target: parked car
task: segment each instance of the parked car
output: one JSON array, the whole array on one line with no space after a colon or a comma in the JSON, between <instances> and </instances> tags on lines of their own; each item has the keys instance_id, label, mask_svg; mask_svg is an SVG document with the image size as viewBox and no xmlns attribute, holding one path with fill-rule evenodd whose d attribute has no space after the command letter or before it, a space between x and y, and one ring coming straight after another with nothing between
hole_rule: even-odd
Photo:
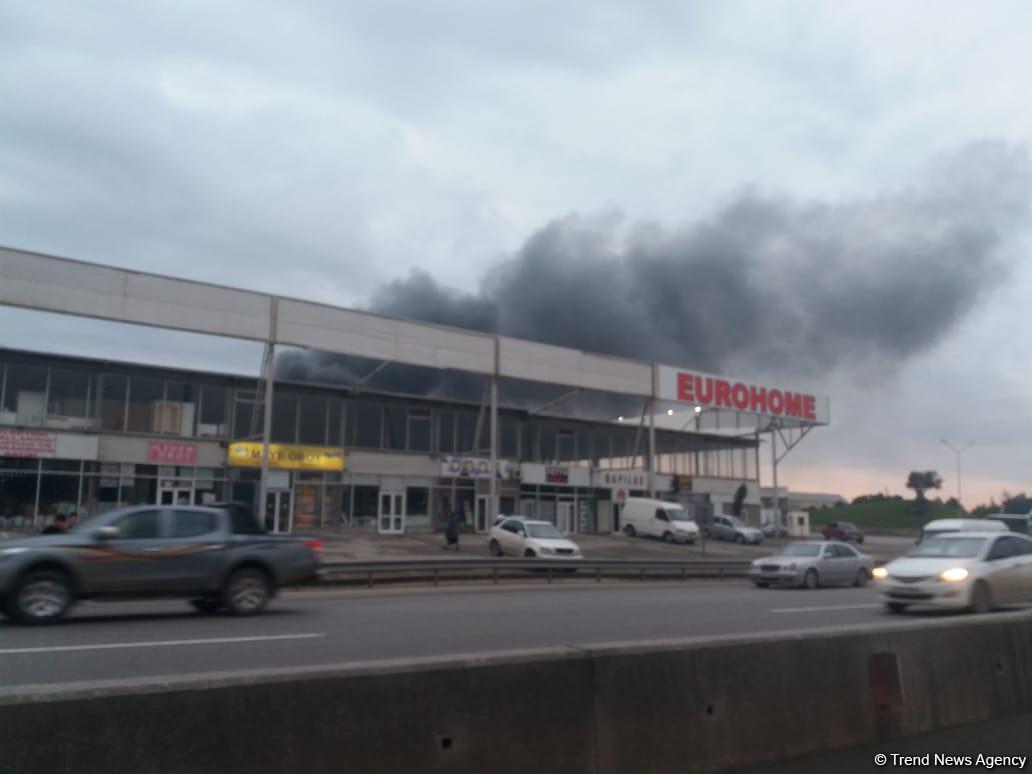
<instances>
[{"instance_id":1,"label":"parked car","mask_svg":"<svg viewBox=\"0 0 1032 774\"><path fill-rule=\"evenodd\" d=\"M939 519L931 521L925 524L918 539L918 544L929 538L947 534L963 532L1004 532L1008 530L1008 525L999 521L984 519L961 519Z\"/></svg>"},{"instance_id":2,"label":"parked car","mask_svg":"<svg viewBox=\"0 0 1032 774\"><path fill-rule=\"evenodd\" d=\"M738 517L717 515L713 517L712 522L704 527L703 532L705 536L742 543L759 544L763 539L763 533L759 529L747 526Z\"/></svg>"},{"instance_id":3,"label":"parked car","mask_svg":"<svg viewBox=\"0 0 1032 774\"><path fill-rule=\"evenodd\" d=\"M1012 531L1028 535L1032 535L1032 514L1001 514L987 514L984 518L988 521L998 522L1003 524Z\"/></svg>"},{"instance_id":4,"label":"parked car","mask_svg":"<svg viewBox=\"0 0 1032 774\"><path fill-rule=\"evenodd\" d=\"M684 508L676 503L644 498L627 498L620 516L624 534L630 537L640 536L656 537L668 542L675 542L693 544L700 534L699 526L690 518Z\"/></svg>"},{"instance_id":5,"label":"parked car","mask_svg":"<svg viewBox=\"0 0 1032 774\"><path fill-rule=\"evenodd\" d=\"M136 506L108 512L62 534L28 537L0 543L0 613L22 624L48 624L60 620L79 600L148 597L185 597L201 612L209 613L224 609L239 616L259 613L281 586L298 584L316 577L322 545L316 540L267 535L245 509L181 506Z\"/></svg>"},{"instance_id":6,"label":"parked car","mask_svg":"<svg viewBox=\"0 0 1032 774\"><path fill-rule=\"evenodd\" d=\"M865 535L854 523L842 521L840 522L832 522L827 525L820 531L826 540L834 540L846 542L852 541L861 544L864 542Z\"/></svg>"},{"instance_id":7,"label":"parked car","mask_svg":"<svg viewBox=\"0 0 1032 774\"><path fill-rule=\"evenodd\" d=\"M913 606L928 606L940 608L965 609L978 613L986 612L998 606L1032 601L1032 539L1015 532L958 532L928 537L904 556L876 570L873 575L889 612L900 613Z\"/></svg>"},{"instance_id":8,"label":"parked car","mask_svg":"<svg viewBox=\"0 0 1032 774\"><path fill-rule=\"evenodd\" d=\"M804 541L788 544L778 554L753 561L749 571L750 580L758 587L779 586L791 586L815 589L823 585L844 585L865 586L874 569L874 558L845 543L834 541Z\"/></svg>"},{"instance_id":9,"label":"parked car","mask_svg":"<svg viewBox=\"0 0 1032 774\"><path fill-rule=\"evenodd\" d=\"M550 522L511 516L498 518L489 533L489 551L494 556L538 557L560 559L582 559L581 549L565 536Z\"/></svg>"},{"instance_id":10,"label":"parked car","mask_svg":"<svg viewBox=\"0 0 1032 774\"><path fill-rule=\"evenodd\" d=\"M767 521L762 524L760 528L765 538L785 538L790 537L790 533L787 527L783 525L777 524L773 521Z\"/></svg>"}]
</instances>

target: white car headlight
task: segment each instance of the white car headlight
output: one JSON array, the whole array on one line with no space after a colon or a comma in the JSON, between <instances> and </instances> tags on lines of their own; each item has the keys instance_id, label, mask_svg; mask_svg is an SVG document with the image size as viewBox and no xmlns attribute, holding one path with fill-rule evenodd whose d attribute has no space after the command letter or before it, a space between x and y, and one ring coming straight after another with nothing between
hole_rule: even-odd
<instances>
[{"instance_id":1,"label":"white car headlight","mask_svg":"<svg viewBox=\"0 0 1032 774\"><path fill-rule=\"evenodd\" d=\"M889 573L884 567L877 567L872 570L872 578L879 580L883 580L887 578Z\"/></svg>"},{"instance_id":2,"label":"white car headlight","mask_svg":"<svg viewBox=\"0 0 1032 774\"><path fill-rule=\"evenodd\" d=\"M969 573L967 569L961 567L949 569L940 573L940 579L949 582L955 582L962 581L968 577Z\"/></svg>"}]
</instances>

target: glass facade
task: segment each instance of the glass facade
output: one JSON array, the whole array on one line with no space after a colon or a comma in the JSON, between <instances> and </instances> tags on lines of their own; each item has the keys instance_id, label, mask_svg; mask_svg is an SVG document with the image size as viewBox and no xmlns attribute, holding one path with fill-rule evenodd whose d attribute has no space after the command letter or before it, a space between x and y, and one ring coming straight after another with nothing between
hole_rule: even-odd
<instances>
[{"instance_id":1,"label":"glass facade","mask_svg":"<svg viewBox=\"0 0 1032 774\"><path fill-rule=\"evenodd\" d=\"M261 438L264 408L252 379L0 350L0 428L75 436L87 434L141 438L175 444ZM434 477L437 455L489 455L490 419L484 406L363 394L283 382L276 385L272 421L272 441L417 455L427 460L426 485L407 480L391 486L404 493L405 513L417 523L440 524L446 514L458 510L470 524L482 491L470 480ZM0 529L18 519L44 520L74 511L87 517L122 505L186 501L198 504L226 499L254 500L257 496L257 471L227 468L224 456L207 466L172 467L147 463L147 444L137 444L129 459L65 459L51 451L44 460L0 456ZM522 410L499 409L498 454L504 460L614 469L642 469L647 455L647 433L635 426L531 416ZM381 487L376 476L295 472L288 476L291 498L289 509L295 528L343 524L376 524ZM756 456L751 441L728 441L692 434L657 430L657 471L665 474L756 480ZM509 513L525 507L550 520L567 518L565 494L535 492L535 497L504 495ZM593 529L595 519L592 490L580 489L570 501L577 529Z\"/></svg>"}]
</instances>

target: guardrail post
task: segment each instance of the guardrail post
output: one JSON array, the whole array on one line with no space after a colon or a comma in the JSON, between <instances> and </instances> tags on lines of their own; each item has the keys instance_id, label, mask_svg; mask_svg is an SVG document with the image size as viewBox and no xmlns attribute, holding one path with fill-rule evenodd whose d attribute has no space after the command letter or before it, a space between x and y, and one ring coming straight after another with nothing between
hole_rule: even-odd
<instances>
[{"instance_id":1,"label":"guardrail post","mask_svg":"<svg viewBox=\"0 0 1032 774\"><path fill-rule=\"evenodd\" d=\"M600 566L596 568L596 583L600 583L601 581L602 568Z\"/></svg>"},{"instance_id":2,"label":"guardrail post","mask_svg":"<svg viewBox=\"0 0 1032 774\"><path fill-rule=\"evenodd\" d=\"M646 576L646 570L642 567L641 572L640 579L645 582Z\"/></svg>"},{"instance_id":3,"label":"guardrail post","mask_svg":"<svg viewBox=\"0 0 1032 774\"><path fill-rule=\"evenodd\" d=\"M433 585L438 587L439 583L439 570L435 568L433 578Z\"/></svg>"},{"instance_id":4,"label":"guardrail post","mask_svg":"<svg viewBox=\"0 0 1032 774\"><path fill-rule=\"evenodd\" d=\"M687 567L682 567L681 578L682 581L685 581L687 578Z\"/></svg>"},{"instance_id":5,"label":"guardrail post","mask_svg":"<svg viewBox=\"0 0 1032 774\"><path fill-rule=\"evenodd\" d=\"M372 588L373 586L373 572L371 569L368 573L367 578L367 582L368 588Z\"/></svg>"},{"instance_id":6,"label":"guardrail post","mask_svg":"<svg viewBox=\"0 0 1032 774\"><path fill-rule=\"evenodd\" d=\"M498 581L498 569L496 565L494 568L493 566L492 573L493 583L497 585Z\"/></svg>"},{"instance_id":7,"label":"guardrail post","mask_svg":"<svg viewBox=\"0 0 1032 774\"><path fill-rule=\"evenodd\" d=\"M724 579L724 568L722 565L719 570L719 579L722 580Z\"/></svg>"},{"instance_id":8,"label":"guardrail post","mask_svg":"<svg viewBox=\"0 0 1032 774\"><path fill-rule=\"evenodd\" d=\"M551 584L553 576L553 571L551 567L549 567L548 570L547 582Z\"/></svg>"}]
</instances>

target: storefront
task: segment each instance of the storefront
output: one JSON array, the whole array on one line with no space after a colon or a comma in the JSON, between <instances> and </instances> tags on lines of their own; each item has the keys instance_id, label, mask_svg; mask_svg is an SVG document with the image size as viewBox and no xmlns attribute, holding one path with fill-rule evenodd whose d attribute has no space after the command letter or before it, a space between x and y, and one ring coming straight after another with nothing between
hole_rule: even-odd
<instances>
[{"instance_id":1,"label":"storefront","mask_svg":"<svg viewBox=\"0 0 1032 774\"><path fill-rule=\"evenodd\" d=\"M267 480L266 499L263 509L265 529L274 532L290 532L300 528L311 528L323 525L330 515L341 512L342 474L345 468L346 454L343 448L288 444L269 444L269 476ZM227 463L230 467L253 473L240 478L253 479L262 467L263 443L239 441L228 444Z\"/></svg>"},{"instance_id":2,"label":"storefront","mask_svg":"<svg viewBox=\"0 0 1032 774\"><path fill-rule=\"evenodd\" d=\"M445 521L450 514L457 513L461 524L471 525L476 532L484 532L490 529L491 459L484 457L447 455L440 458L440 478L437 484L437 507L440 521ZM510 514L516 512L516 502L519 490L513 476L519 468L510 460L496 460L497 472L496 493L499 499L498 514Z\"/></svg>"},{"instance_id":3,"label":"storefront","mask_svg":"<svg viewBox=\"0 0 1032 774\"><path fill-rule=\"evenodd\" d=\"M526 517L550 521L562 531L568 533L596 531L595 498L591 483L591 468L527 463L520 465L520 513Z\"/></svg>"},{"instance_id":4,"label":"storefront","mask_svg":"<svg viewBox=\"0 0 1032 774\"><path fill-rule=\"evenodd\" d=\"M627 497L649 497L651 490L649 472L639 469L626 470L593 470L592 481L598 499L596 531L604 533L617 533L621 531L620 514ZM674 475L656 473L654 479L654 487L657 498L668 499L673 489Z\"/></svg>"}]
</instances>

